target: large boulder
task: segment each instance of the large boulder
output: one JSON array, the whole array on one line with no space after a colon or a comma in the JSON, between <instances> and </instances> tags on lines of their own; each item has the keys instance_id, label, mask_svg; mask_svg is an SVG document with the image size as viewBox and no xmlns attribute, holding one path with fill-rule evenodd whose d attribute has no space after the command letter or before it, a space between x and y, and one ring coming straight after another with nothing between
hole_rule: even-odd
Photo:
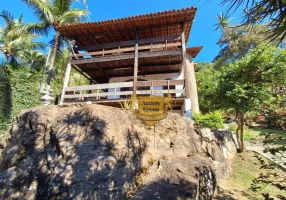
<instances>
[{"instance_id":1,"label":"large boulder","mask_svg":"<svg viewBox=\"0 0 286 200\"><path fill-rule=\"evenodd\" d=\"M227 177L229 170L229 161L233 152L227 149L235 148L231 138L224 133L214 133L209 130L194 125L191 120L174 113L168 114L167 118L161 121L153 127L149 127L135 117L132 112L121 109L99 105L74 105L70 106L50 106L37 108L26 111L17 117L11 129L7 145L2 155L0 177L0 199L140 199L211 199L215 191L217 182Z\"/></svg>"}]
</instances>

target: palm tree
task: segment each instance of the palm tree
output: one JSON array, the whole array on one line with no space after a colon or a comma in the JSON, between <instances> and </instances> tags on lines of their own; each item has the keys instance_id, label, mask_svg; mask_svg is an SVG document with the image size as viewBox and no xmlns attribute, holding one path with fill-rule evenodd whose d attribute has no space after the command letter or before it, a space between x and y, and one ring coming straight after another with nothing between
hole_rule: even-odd
<instances>
[{"instance_id":1,"label":"palm tree","mask_svg":"<svg viewBox=\"0 0 286 200\"><path fill-rule=\"evenodd\" d=\"M5 24L5 26L0 28L0 50L5 56L4 71L8 72L7 71L9 65L13 67L18 66L19 66L19 63L23 57L23 55L25 51L34 50L43 46L42 43L36 42L34 40L36 36L35 34L32 34L27 31L24 24L22 24L23 18L24 17L20 16L19 19L15 19L13 15L9 12L4 10L0 13L0 17L4 20Z\"/></svg>"},{"instance_id":2,"label":"palm tree","mask_svg":"<svg viewBox=\"0 0 286 200\"><path fill-rule=\"evenodd\" d=\"M278 39L281 41L286 38L286 14L285 16L286 5L285 0L262 0L258 1L250 0L223 0L222 3L229 3L229 13L233 12L233 9L236 10L243 5L245 7L244 12L245 10L244 18L241 24L242 26L254 25L262 22L266 20L270 20L269 25L270 29L268 30L269 38L273 40ZM228 22L230 22L228 13L224 14L218 16L218 20L219 22L218 26L223 28L228 26Z\"/></svg>"},{"instance_id":3,"label":"palm tree","mask_svg":"<svg viewBox=\"0 0 286 200\"><path fill-rule=\"evenodd\" d=\"M42 70L45 65L45 56L42 52L37 50L31 49L32 50L27 50L22 53L21 57L23 61L24 62L31 68L37 71L38 72Z\"/></svg>"},{"instance_id":4,"label":"palm tree","mask_svg":"<svg viewBox=\"0 0 286 200\"><path fill-rule=\"evenodd\" d=\"M88 15L88 10L79 9L75 9L71 8L73 2L77 1L79 0L23 0L26 4L34 10L36 16L40 19L41 23L37 27L33 27L31 30L42 33L48 33L50 29L53 29L55 25L63 25L75 23L81 20ZM54 72L55 61L61 45L64 41L64 39L59 32L55 29L55 35L52 43L53 43L52 49L49 62L48 72L48 76L46 82L46 90L50 93L50 85L55 73ZM86 0L82 1L86 4Z\"/></svg>"}]
</instances>

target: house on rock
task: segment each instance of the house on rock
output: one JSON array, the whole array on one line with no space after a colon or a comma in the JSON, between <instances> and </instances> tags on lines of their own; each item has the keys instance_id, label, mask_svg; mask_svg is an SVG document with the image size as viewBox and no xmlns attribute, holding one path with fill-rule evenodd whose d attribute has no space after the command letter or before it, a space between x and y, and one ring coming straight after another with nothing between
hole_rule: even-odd
<instances>
[{"instance_id":1,"label":"house on rock","mask_svg":"<svg viewBox=\"0 0 286 200\"><path fill-rule=\"evenodd\" d=\"M63 90L60 104L80 103L89 102L113 106L118 106L132 95L143 96L149 95L154 96L165 96L171 93L173 110L178 112L185 116L191 116L191 112L198 112L199 108L194 65L193 59L198 55L203 46L186 48L186 44L190 38L190 33L197 8L191 7L183 9L167 11L104 21L95 22L81 23L71 25L57 26L56 28L63 36L71 41L73 50L66 71ZM71 68L73 68L90 80L90 85L68 86Z\"/></svg>"}]
</instances>

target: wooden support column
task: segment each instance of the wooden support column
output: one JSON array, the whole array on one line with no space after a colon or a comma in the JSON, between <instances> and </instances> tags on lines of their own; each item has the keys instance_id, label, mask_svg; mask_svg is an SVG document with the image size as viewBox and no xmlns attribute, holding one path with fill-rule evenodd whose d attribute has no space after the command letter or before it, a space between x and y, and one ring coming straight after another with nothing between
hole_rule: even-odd
<instances>
[{"instance_id":1,"label":"wooden support column","mask_svg":"<svg viewBox=\"0 0 286 200\"><path fill-rule=\"evenodd\" d=\"M181 35L182 51L182 66L184 73L185 84L186 94L186 98L189 99L191 98L191 80L189 76L188 69L186 62L186 47L185 36L184 23L181 23Z\"/></svg>"},{"instance_id":2,"label":"wooden support column","mask_svg":"<svg viewBox=\"0 0 286 200\"><path fill-rule=\"evenodd\" d=\"M136 95L137 87L137 82L138 66L138 48L139 34L137 29L136 34L135 47L134 66L134 72L133 87L133 94Z\"/></svg>"},{"instance_id":3,"label":"wooden support column","mask_svg":"<svg viewBox=\"0 0 286 200\"><path fill-rule=\"evenodd\" d=\"M188 54L187 52L186 58L186 62L188 70L188 77L190 78L191 82L190 88L191 92L191 103L192 113L198 113L199 111L199 105L198 96L196 80L195 73L194 63L193 63L191 54Z\"/></svg>"},{"instance_id":4,"label":"wooden support column","mask_svg":"<svg viewBox=\"0 0 286 200\"><path fill-rule=\"evenodd\" d=\"M60 105L62 105L64 101L65 89L68 85L69 81L69 79L71 71L71 64L70 59L67 65L67 68L66 68L64 80L62 92L61 94Z\"/></svg>"}]
</instances>

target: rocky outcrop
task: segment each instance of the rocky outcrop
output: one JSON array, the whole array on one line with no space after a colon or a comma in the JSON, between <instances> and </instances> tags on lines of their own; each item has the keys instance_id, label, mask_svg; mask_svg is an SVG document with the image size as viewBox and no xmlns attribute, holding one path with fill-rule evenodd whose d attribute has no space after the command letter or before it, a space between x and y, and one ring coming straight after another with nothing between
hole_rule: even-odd
<instances>
[{"instance_id":1,"label":"rocky outcrop","mask_svg":"<svg viewBox=\"0 0 286 200\"><path fill-rule=\"evenodd\" d=\"M72 106L51 106L32 109L25 112L17 117L10 132L8 143L2 155L0 178L0 199L7 199L145 199L211 199L215 191L217 182L228 176L230 156L233 152L234 146L230 136L223 132L215 133L197 126L194 128L192 121L177 114L171 113L154 127L147 126L136 118L131 112L116 108L97 105L74 105Z\"/></svg>"}]
</instances>

